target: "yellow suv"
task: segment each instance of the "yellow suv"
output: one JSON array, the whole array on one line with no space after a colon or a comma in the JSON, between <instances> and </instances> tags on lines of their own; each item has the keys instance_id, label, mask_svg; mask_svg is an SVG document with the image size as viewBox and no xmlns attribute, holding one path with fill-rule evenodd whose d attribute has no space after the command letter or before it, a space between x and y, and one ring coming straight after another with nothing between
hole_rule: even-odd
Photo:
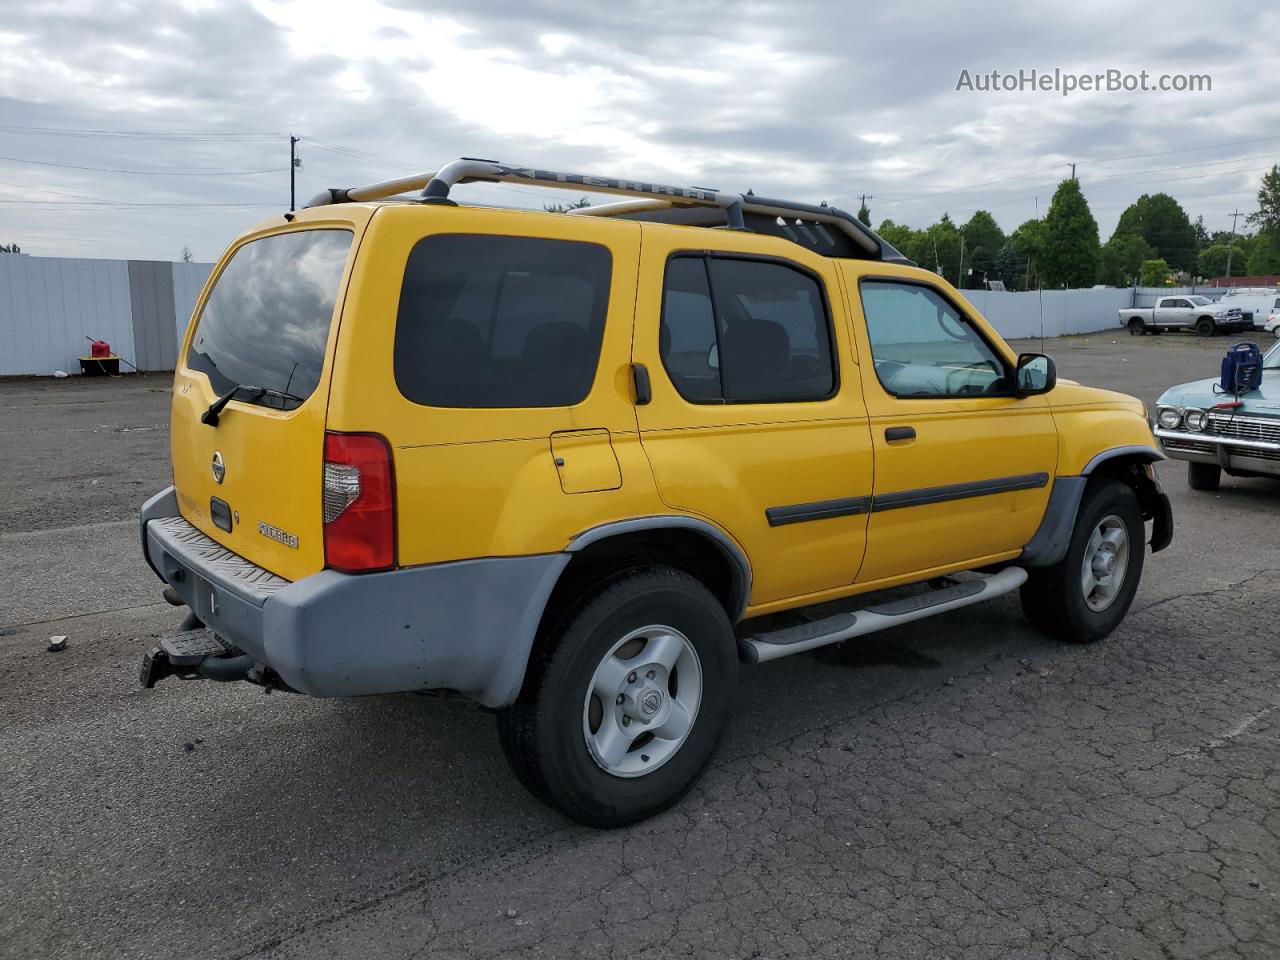
<instances>
[{"instance_id":1,"label":"yellow suv","mask_svg":"<svg viewBox=\"0 0 1280 960\"><path fill-rule=\"evenodd\" d=\"M191 608L184 627L145 655L144 686L170 675L241 681L323 697L450 689L498 711L500 741L516 774L532 792L583 823L606 826L636 821L676 802L708 762L729 713L740 662L758 663L867 634L1018 590L1032 622L1070 642L1100 639L1124 618L1141 577L1146 543L1158 551L1172 538L1171 511L1151 466L1161 458L1139 400L1057 379L1048 356L1014 353L963 297L841 210L733 193L577 175L464 159L425 176L320 194L307 209L272 219L236 240L218 264L196 306L176 370L172 406L172 485L141 508L142 550L173 601ZM625 200L562 214L458 205L451 188L475 180L624 194Z\"/></svg>"}]
</instances>

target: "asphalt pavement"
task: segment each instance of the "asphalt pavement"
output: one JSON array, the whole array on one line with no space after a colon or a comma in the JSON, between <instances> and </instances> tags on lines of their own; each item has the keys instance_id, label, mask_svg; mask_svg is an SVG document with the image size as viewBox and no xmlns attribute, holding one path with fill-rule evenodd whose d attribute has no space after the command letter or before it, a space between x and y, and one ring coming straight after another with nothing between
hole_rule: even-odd
<instances>
[{"instance_id":1,"label":"asphalt pavement","mask_svg":"<svg viewBox=\"0 0 1280 960\"><path fill-rule=\"evenodd\" d=\"M569 823L528 796L505 768L489 714L456 699L410 695L321 701L234 684L168 681L147 692L136 685L141 651L180 618L139 556L135 515L141 499L168 483L166 376L150 375L103 382L0 380L0 958L567 957L1205 958L1280 957L1280 481L1226 479L1216 495L1189 491L1182 463L1160 465L1178 523L1172 547L1151 558L1130 617L1108 641L1088 647L1061 646L1030 629L1012 596L841 646L744 670L733 726L705 778L675 810L629 829L598 833ZM1098 335L1047 342L1062 376L1135 394L1151 403L1167 385L1214 374L1226 340ZM65 652L46 652L50 635L69 636Z\"/></svg>"}]
</instances>

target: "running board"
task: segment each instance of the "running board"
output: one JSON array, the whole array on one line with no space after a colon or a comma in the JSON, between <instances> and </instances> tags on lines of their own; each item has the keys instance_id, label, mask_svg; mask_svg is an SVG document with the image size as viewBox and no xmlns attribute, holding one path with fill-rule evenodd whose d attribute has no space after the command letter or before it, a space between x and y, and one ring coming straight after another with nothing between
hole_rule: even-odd
<instances>
[{"instance_id":1,"label":"running board","mask_svg":"<svg viewBox=\"0 0 1280 960\"><path fill-rule=\"evenodd\" d=\"M740 640L739 644L744 660L753 663L769 661L868 634L984 601L1014 591L1028 579L1028 572L1022 567L1010 567L980 580L968 580L927 593L828 617L822 620L761 634Z\"/></svg>"}]
</instances>

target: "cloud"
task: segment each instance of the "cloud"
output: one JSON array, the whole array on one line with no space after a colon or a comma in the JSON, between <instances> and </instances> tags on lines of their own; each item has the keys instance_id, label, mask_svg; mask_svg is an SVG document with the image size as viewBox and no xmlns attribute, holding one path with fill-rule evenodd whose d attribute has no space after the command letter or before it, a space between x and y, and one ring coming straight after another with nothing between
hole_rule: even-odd
<instances>
[{"instance_id":1,"label":"cloud","mask_svg":"<svg viewBox=\"0 0 1280 960\"><path fill-rule=\"evenodd\" d=\"M1181 1L1160 8L1085 0L1063 10L1005 2L974 9L940 1L876 7L818 0L623 4L480 0L454 5L358 0L329 5L297 0L133 0L115 3L10 1L0 31L0 129L5 157L153 173L98 173L0 160L0 233L36 254L174 258L184 245L209 260L244 226L284 208L288 191L288 133L302 136L299 196L330 186L378 180L434 167L458 155L478 155L577 171L742 189L856 208L858 194L872 194L872 216L925 226L947 212L960 221L984 207L1008 230L1044 210L1072 161L1106 237L1125 205L1144 192L1166 189L1213 229L1228 224L1230 209L1252 210L1260 172L1280 160L1280 107L1270 89L1279 12L1265 4L1227 0L1214 15L1232 39L1187 33L1202 7ZM956 92L960 71L1023 70L1209 72L1214 88L1206 93ZM466 194L490 202L538 206L543 193L476 185ZM157 132L187 139L50 135L17 127ZM275 172L240 176L174 176L181 169ZM77 206L86 198L177 206ZM1139 41L1125 24L1143 23Z\"/></svg>"}]
</instances>

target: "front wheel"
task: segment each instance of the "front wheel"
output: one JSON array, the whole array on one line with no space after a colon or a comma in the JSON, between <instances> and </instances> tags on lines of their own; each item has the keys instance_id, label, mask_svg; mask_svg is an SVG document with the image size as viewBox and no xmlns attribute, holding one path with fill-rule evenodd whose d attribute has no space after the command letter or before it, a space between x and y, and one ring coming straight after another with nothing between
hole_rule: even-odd
<instances>
[{"instance_id":1,"label":"front wheel","mask_svg":"<svg viewBox=\"0 0 1280 960\"><path fill-rule=\"evenodd\" d=\"M1211 318L1206 317L1202 317L1195 323L1195 330L1198 335L1205 337L1212 336L1215 330L1214 324Z\"/></svg>"},{"instance_id":2,"label":"front wheel","mask_svg":"<svg viewBox=\"0 0 1280 960\"><path fill-rule=\"evenodd\" d=\"M1222 470L1218 465L1189 461L1187 479L1191 490L1215 492L1220 486Z\"/></svg>"},{"instance_id":3,"label":"front wheel","mask_svg":"<svg viewBox=\"0 0 1280 960\"><path fill-rule=\"evenodd\" d=\"M1033 569L1020 591L1024 614L1040 629L1066 642L1085 643L1097 641L1111 633L1126 615L1138 587L1145 557L1145 528L1136 492L1119 480L1103 480L1089 485L1082 502L1065 558L1053 567Z\"/></svg>"},{"instance_id":4,"label":"front wheel","mask_svg":"<svg viewBox=\"0 0 1280 960\"><path fill-rule=\"evenodd\" d=\"M669 567L651 567L621 572L570 609L539 646L519 700L498 715L499 740L516 775L532 793L583 825L614 828L649 817L672 805L689 790L712 755L729 715L738 667L736 644L728 617L716 598L695 578Z\"/></svg>"}]
</instances>

